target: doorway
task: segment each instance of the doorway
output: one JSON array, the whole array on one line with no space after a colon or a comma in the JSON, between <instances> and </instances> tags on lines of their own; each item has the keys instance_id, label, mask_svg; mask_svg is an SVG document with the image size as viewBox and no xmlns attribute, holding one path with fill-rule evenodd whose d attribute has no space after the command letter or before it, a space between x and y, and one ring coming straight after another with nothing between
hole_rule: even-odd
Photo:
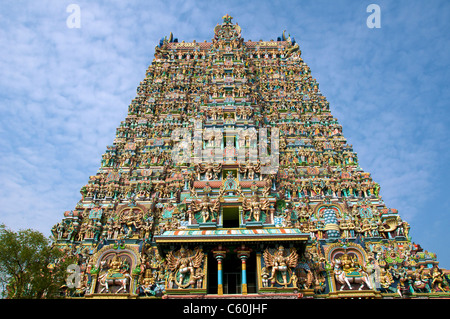
<instances>
[{"instance_id":1,"label":"doorway","mask_svg":"<svg viewBox=\"0 0 450 319\"><path fill-rule=\"evenodd\" d=\"M223 294L242 294L242 263L234 251L235 247L228 247L230 252L222 261L222 266L223 274L222 272ZM247 291L249 294L257 292L257 283L256 256L254 252L251 252L249 257L246 262L246 269ZM217 262L212 253L208 253L208 279L207 294L218 294L218 286Z\"/></svg>"},{"instance_id":2,"label":"doorway","mask_svg":"<svg viewBox=\"0 0 450 319\"><path fill-rule=\"evenodd\" d=\"M224 294L241 294L241 272L242 270L241 261L235 253L229 253L223 261L223 288Z\"/></svg>"},{"instance_id":3,"label":"doorway","mask_svg":"<svg viewBox=\"0 0 450 319\"><path fill-rule=\"evenodd\" d=\"M223 281L224 285L223 290L224 294L241 294L241 273L235 272L231 272L233 273L224 273L224 276Z\"/></svg>"},{"instance_id":4,"label":"doorway","mask_svg":"<svg viewBox=\"0 0 450 319\"><path fill-rule=\"evenodd\" d=\"M239 207L235 206L237 207L223 207L223 228L240 228L240 224Z\"/></svg>"}]
</instances>

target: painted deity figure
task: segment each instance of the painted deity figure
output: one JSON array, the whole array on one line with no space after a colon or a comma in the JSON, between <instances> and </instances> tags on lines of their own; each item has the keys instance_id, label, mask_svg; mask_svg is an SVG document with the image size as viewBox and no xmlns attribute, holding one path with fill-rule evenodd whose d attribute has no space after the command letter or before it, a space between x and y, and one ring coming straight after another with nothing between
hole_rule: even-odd
<instances>
[{"instance_id":1,"label":"painted deity figure","mask_svg":"<svg viewBox=\"0 0 450 319\"><path fill-rule=\"evenodd\" d=\"M244 164L239 164L239 170L241 174L244 174L244 178L246 177L247 179L254 180L255 176L256 173L260 173L260 164L259 160L256 164L252 163L254 162L248 161Z\"/></svg>"},{"instance_id":2,"label":"painted deity figure","mask_svg":"<svg viewBox=\"0 0 450 319\"><path fill-rule=\"evenodd\" d=\"M266 267L271 268L271 272L270 277L266 279L271 282L272 286L277 282L286 287L291 283L292 277L290 268L295 268L298 264L298 255L297 251L293 248L290 249L290 252L285 252L284 246L280 245L275 253L271 254L268 249L264 250L263 256ZM277 277L279 274L281 277L281 282L279 282Z\"/></svg>"},{"instance_id":3,"label":"painted deity figure","mask_svg":"<svg viewBox=\"0 0 450 319\"><path fill-rule=\"evenodd\" d=\"M269 287L269 280L270 274L267 269L266 267L263 267L261 271L262 282L262 286L265 287Z\"/></svg>"},{"instance_id":4,"label":"painted deity figure","mask_svg":"<svg viewBox=\"0 0 450 319\"><path fill-rule=\"evenodd\" d=\"M202 288L203 286L203 278L204 276L203 269L199 268L197 268L194 275L192 280L191 281L192 284L196 283L195 284L196 288Z\"/></svg>"},{"instance_id":5,"label":"painted deity figure","mask_svg":"<svg viewBox=\"0 0 450 319\"><path fill-rule=\"evenodd\" d=\"M129 271L130 266L126 260L127 259L123 259L116 254L106 265L106 261L101 261L102 267L107 266L107 271L99 276L98 279L99 286L101 287L100 293L105 292L110 292L110 286L120 286L120 288L114 293L118 293L122 291L126 293L127 292L127 288L130 282L131 278Z\"/></svg>"},{"instance_id":6,"label":"painted deity figure","mask_svg":"<svg viewBox=\"0 0 450 319\"><path fill-rule=\"evenodd\" d=\"M260 200L258 196L255 193L251 198L250 200L246 198L244 200L242 204L242 209L243 207L244 212L248 212L250 213L249 220L253 220L258 222L260 221L262 216L261 217L263 211L267 211L269 208L269 201L266 199Z\"/></svg>"},{"instance_id":7,"label":"painted deity figure","mask_svg":"<svg viewBox=\"0 0 450 319\"><path fill-rule=\"evenodd\" d=\"M108 270L108 275L111 276L120 272L123 262L123 261L119 256L115 255L109 264L110 268Z\"/></svg>"},{"instance_id":8,"label":"painted deity figure","mask_svg":"<svg viewBox=\"0 0 450 319\"><path fill-rule=\"evenodd\" d=\"M340 257L333 260L332 265L334 268L335 279L341 286L340 290L342 291L347 285L348 289L353 289L350 283L359 283L360 285L359 290L362 290L365 284L369 289L373 289L368 275L366 270L359 263L356 256L353 257L345 253Z\"/></svg>"},{"instance_id":9,"label":"painted deity figure","mask_svg":"<svg viewBox=\"0 0 450 319\"><path fill-rule=\"evenodd\" d=\"M214 215L218 213L220 205L220 198L216 199L215 201L211 201L210 197L205 195L202 200L201 202L193 201L191 204L191 209L194 213L199 212L200 212L203 224L204 223L205 223L212 219L213 219Z\"/></svg>"},{"instance_id":10,"label":"painted deity figure","mask_svg":"<svg viewBox=\"0 0 450 319\"><path fill-rule=\"evenodd\" d=\"M192 252L188 250L183 247L179 251L178 258L172 251L168 253L167 257L168 267L172 273L172 279L178 287L178 289L185 288L201 279L200 274L197 270L201 268L203 262L204 254L198 247Z\"/></svg>"},{"instance_id":11,"label":"painted deity figure","mask_svg":"<svg viewBox=\"0 0 450 319\"><path fill-rule=\"evenodd\" d=\"M203 164L198 164L196 168L198 174L198 178L200 181L200 174L205 174L205 176L206 180L210 180L217 179L218 175L221 171L222 166L221 163L213 163L211 160L210 162Z\"/></svg>"},{"instance_id":12,"label":"painted deity figure","mask_svg":"<svg viewBox=\"0 0 450 319\"><path fill-rule=\"evenodd\" d=\"M449 291L449 287L446 283L444 279L444 275L443 271L436 266L434 266L432 272L431 277L432 281L431 283L432 291L436 292L438 291L447 292Z\"/></svg>"},{"instance_id":13,"label":"painted deity figure","mask_svg":"<svg viewBox=\"0 0 450 319\"><path fill-rule=\"evenodd\" d=\"M414 291L419 292L431 292L430 288L428 284L429 277L427 272L426 272L424 267L423 266L418 269L417 269L412 273L411 278L413 281L413 285Z\"/></svg>"}]
</instances>

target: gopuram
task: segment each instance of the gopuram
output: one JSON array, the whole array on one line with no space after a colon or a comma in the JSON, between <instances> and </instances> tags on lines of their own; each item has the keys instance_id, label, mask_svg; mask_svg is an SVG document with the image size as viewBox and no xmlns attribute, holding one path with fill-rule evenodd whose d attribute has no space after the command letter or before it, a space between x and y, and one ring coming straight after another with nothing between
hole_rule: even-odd
<instances>
[{"instance_id":1,"label":"gopuram","mask_svg":"<svg viewBox=\"0 0 450 319\"><path fill-rule=\"evenodd\" d=\"M244 41L239 25L228 15L215 27L211 42L179 42L171 33L156 45L154 58L129 107L127 117L120 123L113 143L102 156L100 168L81 189L81 198L73 210L65 212L61 222L53 227L54 244L77 258L78 281L66 287L64 293L71 298L226 298L231 296L267 298L432 298L449 297L449 271L439 268L436 255L423 249L411 240L408 223L401 218L396 209L386 207L380 195L380 186L359 166L357 155L343 136L342 127L330 112L329 104L302 58L298 43L284 32L276 41Z\"/></svg>"}]
</instances>

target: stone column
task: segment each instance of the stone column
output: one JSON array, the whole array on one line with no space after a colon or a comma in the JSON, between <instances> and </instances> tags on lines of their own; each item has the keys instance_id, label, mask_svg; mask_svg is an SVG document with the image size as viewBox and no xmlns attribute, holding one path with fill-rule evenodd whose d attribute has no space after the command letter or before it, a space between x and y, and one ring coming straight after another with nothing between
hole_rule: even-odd
<instances>
[{"instance_id":1,"label":"stone column","mask_svg":"<svg viewBox=\"0 0 450 319\"><path fill-rule=\"evenodd\" d=\"M241 258L242 266L242 270L241 293L244 295L248 294L247 293L247 286L246 269L246 262L247 256L243 255L239 258Z\"/></svg>"},{"instance_id":2,"label":"stone column","mask_svg":"<svg viewBox=\"0 0 450 319\"><path fill-rule=\"evenodd\" d=\"M223 277L222 262L223 256L218 255L216 258L218 263L217 267L218 267L217 277L218 285L218 295L223 295Z\"/></svg>"},{"instance_id":3,"label":"stone column","mask_svg":"<svg viewBox=\"0 0 450 319\"><path fill-rule=\"evenodd\" d=\"M222 261L225 257L227 250L223 248L221 244L219 244L216 248L212 250L213 255L216 259L218 263L217 267L218 271L217 272L218 290L217 294L219 295L223 295L223 278Z\"/></svg>"},{"instance_id":4,"label":"stone column","mask_svg":"<svg viewBox=\"0 0 450 319\"><path fill-rule=\"evenodd\" d=\"M238 258L242 259L241 260L241 267L242 265L241 272L241 293L244 295L248 294L247 293L247 280L246 265L246 261L250 255L251 249L250 249L243 244L238 248L234 251L237 253Z\"/></svg>"}]
</instances>

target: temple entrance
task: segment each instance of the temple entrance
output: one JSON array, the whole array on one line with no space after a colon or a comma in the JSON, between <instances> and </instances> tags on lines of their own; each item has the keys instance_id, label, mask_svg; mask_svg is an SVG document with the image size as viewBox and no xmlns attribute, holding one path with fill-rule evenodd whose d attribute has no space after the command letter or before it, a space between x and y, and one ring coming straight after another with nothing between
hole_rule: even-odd
<instances>
[{"instance_id":1,"label":"temple entrance","mask_svg":"<svg viewBox=\"0 0 450 319\"><path fill-rule=\"evenodd\" d=\"M242 272L242 260L238 257L236 253L232 252L235 248L233 247L229 247L230 251L222 261L222 272L223 294L242 294L243 273ZM255 252L252 252L246 262L246 274L245 272L247 287L247 293L257 293L256 285L257 277ZM218 294L218 272L217 261L212 254L208 254L208 277L207 294Z\"/></svg>"},{"instance_id":2,"label":"temple entrance","mask_svg":"<svg viewBox=\"0 0 450 319\"><path fill-rule=\"evenodd\" d=\"M231 273L224 273L224 294L241 294L241 273L235 272Z\"/></svg>"},{"instance_id":3,"label":"temple entrance","mask_svg":"<svg viewBox=\"0 0 450 319\"><path fill-rule=\"evenodd\" d=\"M241 294L241 279L242 281L241 274L241 260L233 253L229 253L223 262L223 282L224 286L223 288L224 294Z\"/></svg>"}]
</instances>

